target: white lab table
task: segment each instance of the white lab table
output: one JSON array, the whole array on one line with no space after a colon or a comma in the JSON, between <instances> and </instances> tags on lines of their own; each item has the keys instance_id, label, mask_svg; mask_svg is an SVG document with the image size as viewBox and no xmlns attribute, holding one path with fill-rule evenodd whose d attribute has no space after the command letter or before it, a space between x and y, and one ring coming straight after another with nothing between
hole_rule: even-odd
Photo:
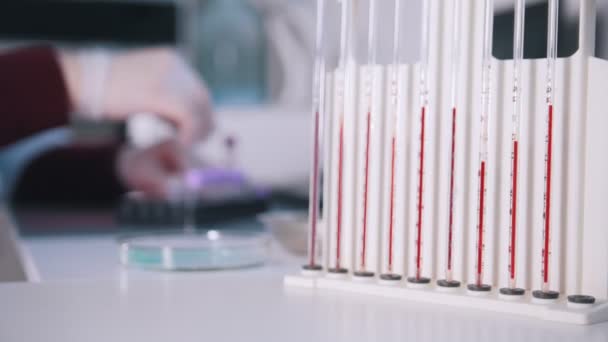
<instances>
[{"instance_id":1,"label":"white lab table","mask_svg":"<svg viewBox=\"0 0 608 342\"><path fill-rule=\"evenodd\" d=\"M9 283L0 285L0 342L23 341L308 341L415 341L419 342L432 341L608 341L608 324L589 326L562 325L479 311L463 311L455 308L328 292L315 292L304 289L282 288L282 274L297 270L300 261L277 250L268 266L237 271L172 273L124 269L118 265L117 249L112 235L97 235L84 237L26 238L23 242L41 276L40 283Z\"/></svg>"},{"instance_id":2,"label":"white lab table","mask_svg":"<svg viewBox=\"0 0 608 342\"><path fill-rule=\"evenodd\" d=\"M155 279L161 272L132 269L126 269L119 264L118 246L115 234L100 234L96 235L65 236L61 237L29 237L23 240L25 251L32 260L41 281L83 280L90 279L114 279L128 274L132 278ZM196 273L203 278L221 276L228 274L249 274L254 275L283 274L291 270L296 270L303 261L301 258L290 256L275 241L271 249L271 259L266 266L257 268L249 268L241 270L220 271Z\"/></svg>"}]
</instances>

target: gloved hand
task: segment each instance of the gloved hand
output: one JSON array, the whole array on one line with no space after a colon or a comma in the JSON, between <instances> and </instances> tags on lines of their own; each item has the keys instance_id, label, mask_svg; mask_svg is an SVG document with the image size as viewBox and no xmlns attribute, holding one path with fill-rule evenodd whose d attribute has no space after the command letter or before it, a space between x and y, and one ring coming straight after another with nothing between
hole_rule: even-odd
<instances>
[{"instance_id":1,"label":"gloved hand","mask_svg":"<svg viewBox=\"0 0 608 342\"><path fill-rule=\"evenodd\" d=\"M153 113L176 126L181 143L187 145L205 138L213 128L213 122L210 98L203 81L199 79L195 71L171 48L151 48L113 54L104 50L93 50L77 52L59 51L59 58L65 77L71 100L74 106L76 116L85 120L124 120L136 113Z\"/></svg>"},{"instance_id":2,"label":"gloved hand","mask_svg":"<svg viewBox=\"0 0 608 342\"><path fill-rule=\"evenodd\" d=\"M170 197L176 180L180 179L182 173L185 167L184 157L181 149L175 140L169 140L150 147L143 148L127 147L122 150L119 154L117 164L117 170L119 177L127 188L132 190L141 192L150 197L167 199L166 198Z\"/></svg>"}]
</instances>

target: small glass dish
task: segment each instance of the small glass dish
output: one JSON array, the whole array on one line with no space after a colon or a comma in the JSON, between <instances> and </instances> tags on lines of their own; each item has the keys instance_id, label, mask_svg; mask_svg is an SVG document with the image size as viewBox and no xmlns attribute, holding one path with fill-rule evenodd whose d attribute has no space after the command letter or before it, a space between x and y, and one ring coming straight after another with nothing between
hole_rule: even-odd
<instances>
[{"instance_id":1,"label":"small glass dish","mask_svg":"<svg viewBox=\"0 0 608 342\"><path fill-rule=\"evenodd\" d=\"M123 265L130 267L137 267L147 269L185 271L230 269L256 266L265 263L269 257L271 238L268 232L230 229L223 230L199 230L191 232L183 231L166 231L123 236L118 239L120 247L120 258Z\"/></svg>"}]
</instances>

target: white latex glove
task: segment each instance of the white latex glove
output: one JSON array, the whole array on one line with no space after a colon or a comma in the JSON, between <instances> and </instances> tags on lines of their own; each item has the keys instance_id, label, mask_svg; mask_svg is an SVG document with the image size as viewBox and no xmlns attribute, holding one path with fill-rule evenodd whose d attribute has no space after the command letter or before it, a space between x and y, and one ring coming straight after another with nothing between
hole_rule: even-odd
<instances>
[{"instance_id":1,"label":"white latex glove","mask_svg":"<svg viewBox=\"0 0 608 342\"><path fill-rule=\"evenodd\" d=\"M169 198L176 179L180 178L185 166L183 151L175 140L171 140L146 148L141 148L128 147L123 149L120 153L118 158L117 167L118 174L124 185L131 190L141 192L150 197L159 198Z\"/></svg>"},{"instance_id":2,"label":"white latex glove","mask_svg":"<svg viewBox=\"0 0 608 342\"><path fill-rule=\"evenodd\" d=\"M181 142L187 145L205 138L213 128L213 122L210 98L204 83L195 72L172 48L151 48L113 54L103 50L93 50L78 52L59 51L59 56L76 116L85 120L124 120L136 113L153 113L176 126Z\"/></svg>"}]
</instances>

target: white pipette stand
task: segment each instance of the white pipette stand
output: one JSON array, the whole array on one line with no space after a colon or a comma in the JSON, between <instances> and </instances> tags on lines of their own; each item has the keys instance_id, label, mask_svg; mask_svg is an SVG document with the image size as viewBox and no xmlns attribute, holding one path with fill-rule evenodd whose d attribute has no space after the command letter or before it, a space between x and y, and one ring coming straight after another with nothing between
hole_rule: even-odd
<instances>
[{"instance_id":1,"label":"white pipette stand","mask_svg":"<svg viewBox=\"0 0 608 342\"><path fill-rule=\"evenodd\" d=\"M450 72L453 56L449 44L451 35L454 0L431 0L430 13L429 100L428 111L426 191L424 214L425 226L422 266L432 283L424 287L410 287L405 279L416 271L413 243L416 220L412 204L416 197L416 118L420 109L417 101L419 65L401 65L399 75L399 104L404 126L398 130L402 137L397 195L400 200L396 212L397 231L395 273L405 275L400 282L382 282L377 271L386 268L386 241L388 190L386 178L390 164L388 139L383 137L381 168L374 173L370 182L382 192L371 210L378 211L371 234L367 262L376 272L373 281L357 282L352 275L360 247L355 230L361 216L356 209L344 212L352 217L343 220L343 263L348 266L348 274L339 279L328 277L326 271L333 266L331 248L333 239L331 226L321 237L323 248L323 271L314 276L304 274L285 277L285 286L309 287L312 291L332 290L507 313L564 323L591 324L608 320L608 114L608 62L594 57L596 12L595 1L580 0L579 49L572 57L558 59L556 67L553 140L553 156L550 269L551 290L559 292L559 299L537 299L531 294L542 287L544 177L547 106L545 100L546 59L522 61L522 108L520 139L520 155L519 228L516 257L518 286L527 290L523 296L507 296L499 294L499 289L508 286L509 248L509 208L513 61L493 60L487 183L485 258L483 263L485 282L492 286L491 291L479 293L468 291L466 285L475 282L478 149L481 73L480 69L483 19L483 1L462 0L460 20L461 46L459 87L454 188L453 261L453 278L461 283L460 287L451 288L436 286L436 281L444 278L446 268L451 125ZM385 104L375 104L383 123L377 134L391 132L388 99L389 66L376 65L375 70L381 70ZM323 220L331 225L334 216L335 186L325 183ZM332 91L326 91L325 117L335 117ZM572 295L594 296L594 304L582 304L567 298ZM326 134L327 146L336 146L335 135ZM324 173L330 175L335 162L326 162ZM352 136L362 124L360 116L356 116ZM333 71L328 71L326 87L332 87ZM354 174L355 184L361 184L360 174ZM325 159L331 161L336 155L326 152ZM360 105L356 95L350 103ZM336 124L325 118L329 126Z\"/></svg>"}]
</instances>

